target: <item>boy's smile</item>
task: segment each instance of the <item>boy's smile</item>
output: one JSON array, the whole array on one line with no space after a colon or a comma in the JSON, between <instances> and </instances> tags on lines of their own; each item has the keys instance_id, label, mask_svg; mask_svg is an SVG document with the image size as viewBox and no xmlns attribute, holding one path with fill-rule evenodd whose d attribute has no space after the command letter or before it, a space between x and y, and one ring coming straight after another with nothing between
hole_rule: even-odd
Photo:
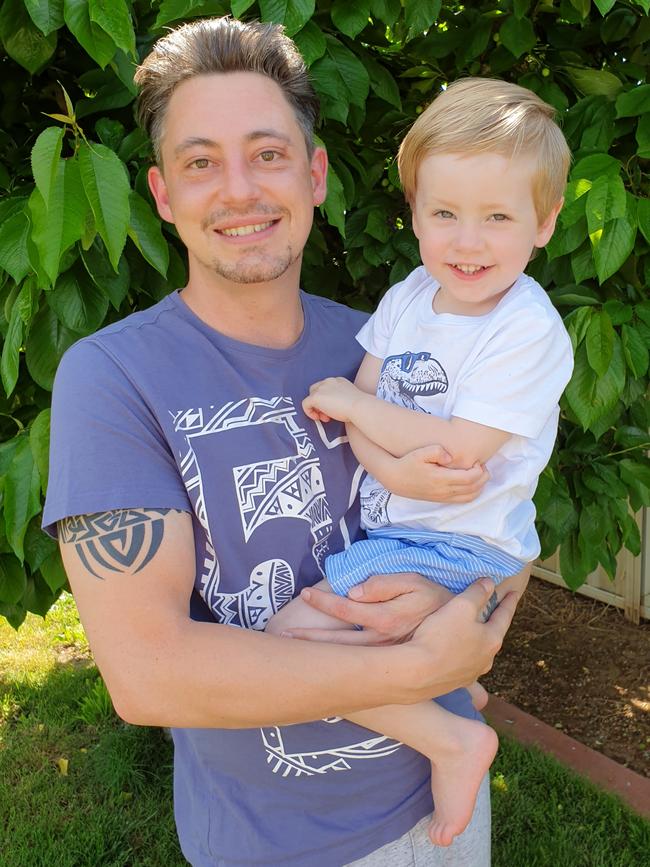
<instances>
[{"instance_id":1,"label":"boy's smile","mask_svg":"<svg viewBox=\"0 0 650 867\"><path fill-rule=\"evenodd\" d=\"M413 209L413 228L419 240L421 258L428 271L440 284L434 303L436 312L464 315L483 315L493 309L523 271L534 248L545 246L552 234L561 202L540 226L533 198L534 160L528 156L506 157L495 153L475 154L445 154L425 156L417 171L417 187Z\"/></svg>"}]
</instances>

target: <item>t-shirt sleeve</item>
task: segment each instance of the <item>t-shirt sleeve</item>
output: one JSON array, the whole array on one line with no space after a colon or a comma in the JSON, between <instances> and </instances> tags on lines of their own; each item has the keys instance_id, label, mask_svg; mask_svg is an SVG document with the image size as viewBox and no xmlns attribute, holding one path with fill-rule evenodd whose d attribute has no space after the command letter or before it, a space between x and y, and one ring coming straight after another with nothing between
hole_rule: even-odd
<instances>
[{"instance_id":1,"label":"t-shirt sleeve","mask_svg":"<svg viewBox=\"0 0 650 867\"><path fill-rule=\"evenodd\" d=\"M383 359L387 357L390 340L400 316L404 315L410 305L415 299L420 291L423 284L429 280L423 267L418 267L407 278L389 289L380 301L376 311L357 333L356 339L367 352L376 357Z\"/></svg>"},{"instance_id":2,"label":"t-shirt sleeve","mask_svg":"<svg viewBox=\"0 0 650 867\"><path fill-rule=\"evenodd\" d=\"M171 508L191 512L191 506L178 469L155 415L128 375L102 347L90 339L76 344L64 355L56 375L52 402L49 481L43 519L44 530L56 538L56 522L68 516L125 508Z\"/></svg>"},{"instance_id":3,"label":"t-shirt sleeve","mask_svg":"<svg viewBox=\"0 0 650 867\"><path fill-rule=\"evenodd\" d=\"M508 318L486 344L459 384L457 398L452 409L452 415L524 437L537 437L545 426L572 374L573 356L569 337L559 317L539 305L534 305L525 311L519 310Z\"/></svg>"}]
</instances>

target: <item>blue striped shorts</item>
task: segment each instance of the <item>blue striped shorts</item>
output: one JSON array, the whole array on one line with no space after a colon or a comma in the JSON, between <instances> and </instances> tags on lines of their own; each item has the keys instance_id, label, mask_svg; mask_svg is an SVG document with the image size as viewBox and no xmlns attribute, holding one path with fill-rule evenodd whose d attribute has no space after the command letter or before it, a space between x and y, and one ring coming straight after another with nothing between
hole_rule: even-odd
<instances>
[{"instance_id":1,"label":"blue striped shorts","mask_svg":"<svg viewBox=\"0 0 650 867\"><path fill-rule=\"evenodd\" d=\"M404 528L385 528L367 531L368 539L353 543L347 550L328 556L325 563L326 576L334 592L345 597L352 587L364 582L371 575L404 572L418 573L455 593L460 593L480 577L489 577L496 583L521 571L525 563L474 536L441 532L408 530Z\"/></svg>"}]
</instances>

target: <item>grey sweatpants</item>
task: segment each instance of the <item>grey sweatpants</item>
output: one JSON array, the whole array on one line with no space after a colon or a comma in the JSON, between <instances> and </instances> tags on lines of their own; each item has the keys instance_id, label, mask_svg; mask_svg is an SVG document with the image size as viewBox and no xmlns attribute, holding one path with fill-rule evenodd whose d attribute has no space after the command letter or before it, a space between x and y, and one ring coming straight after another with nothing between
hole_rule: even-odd
<instances>
[{"instance_id":1,"label":"grey sweatpants","mask_svg":"<svg viewBox=\"0 0 650 867\"><path fill-rule=\"evenodd\" d=\"M426 817L418 822L412 829L400 838L387 844L374 852L346 866L349 867L490 867L491 859L491 820L489 778L487 774L480 787L472 820L463 833L456 838L451 846L445 848L433 846L428 836L427 832L431 817Z\"/></svg>"}]
</instances>

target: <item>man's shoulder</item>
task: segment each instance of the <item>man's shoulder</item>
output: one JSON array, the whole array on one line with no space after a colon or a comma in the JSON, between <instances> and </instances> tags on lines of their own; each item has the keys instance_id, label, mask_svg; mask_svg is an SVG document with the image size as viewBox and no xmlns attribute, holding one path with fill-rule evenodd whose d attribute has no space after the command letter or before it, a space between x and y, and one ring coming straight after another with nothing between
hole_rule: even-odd
<instances>
[{"instance_id":1,"label":"man's shoulder","mask_svg":"<svg viewBox=\"0 0 650 867\"><path fill-rule=\"evenodd\" d=\"M349 327L355 334L369 317L370 313L346 305L323 296L303 292L302 295L316 317L327 320L340 327Z\"/></svg>"}]
</instances>

